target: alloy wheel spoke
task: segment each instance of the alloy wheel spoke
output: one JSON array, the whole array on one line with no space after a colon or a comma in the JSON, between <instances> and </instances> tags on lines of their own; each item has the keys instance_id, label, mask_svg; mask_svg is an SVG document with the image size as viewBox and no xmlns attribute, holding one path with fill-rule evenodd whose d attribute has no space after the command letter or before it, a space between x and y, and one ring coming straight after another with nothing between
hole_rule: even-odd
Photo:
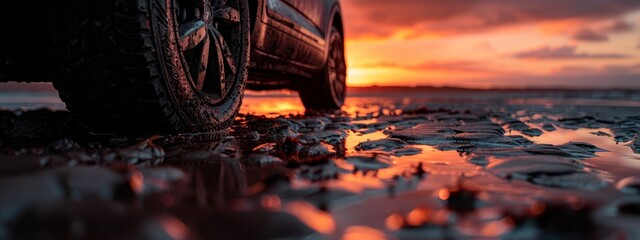
<instances>
[{"instance_id":1,"label":"alloy wheel spoke","mask_svg":"<svg viewBox=\"0 0 640 240\"><path fill-rule=\"evenodd\" d=\"M224 7L227 3L227 0L217 0L213 6L216 8L214 9L219 9Z\"/></svg>"},{"instance_id":2,"label":"alloy wheel spoke","mask_svg":"<svg viewBox=\"0 0 640 240\"><path fill-rule=\"evenodd\" d=\"M329 61L328 63L330 68L331 68L335 69L336 67L336 61L332 56L330 59L329 57Z\"/></svg>"},{"instance_id":3,"label":"alloy wheel spoke","mask_svg":"<svg viewBox=\"0 0 640 240\"><path fill-rule=\"evenodd\" d=\"M340 89L340 90L344 88L344 83L345 82L341 81L337 80L339 81L335 81L335 84L336 88Z\"/></svg>"},{"instance_id":4,"label":"alloy wheel spoke","mask_svg":"<svg viewBox=\"0 0 640 240\"><path fill-rule=\"evenodd\" d=\"M215 21L220 23L235 24L240 23L240 14L238 10L234 8L226 6L223 7L214 11L214 19Z\"/></svg>"},{"instance_id":5,"label":"alloy wheel spoke","mask_svg":"<svg viewBox=\"0 0 640 240\"><path fill-rule=\"evenodd\" d=\"M203 43L202 50L199 60L196 64L198 69L197 68L196 88L199 90L203 90L208 68L209 62L210 43L210 39L209 38L205 38Z\"/></svg>"},{"instance_id":6,"label":"alloy wheel spoke","mask_svg":"<svg viewBox=\"0 0 640 240\"><path fill-rule=\"evenodd\" d=\"M200 7L201 8L205 6L210 3L210 0L199 0L195 1L197 2L197 7Z\"/></svg>"},{"instance_id":7,"label":"alloy wheel spoke","mask_svg":"<svg viewBox=\"0 0 640 240\"><path fill-rule=\"evenodd\" d=\"M336 92L341 95L345 94L344 93L345 88L346 89L345 83L342 81L337 81L336 85L335 86L336 90L337 90Z\"/></svg>"},{"instance_id":8,"label":"alloy wheel spoke","mask_svg":"<svg viewBox=\"0 0 640 240\"><path fill-rule=\"evenodd\" d=\"M222 51L222 55L225 62L231 73L235 75L237 71L237 69L234 57L232 52L231 51L224 38L219 31L215 28L211 28L213 36L216 36L213 38L217 41L216 46Z\"/></svg>"},{"instance_id":9,"label":"alloy wheel spoke","mask_svg":"<svg viewBox=\"0 0 640 240\"><path fill-rule=\"evenodd\" d=\"M224 42L220 35L215 28L211 27L209 29L213 45L214 57L217 61L217 66L215 70L212 74L219 79L219 82L213 86L215 93L219 94L220 98L225 97L223 96L226 86L226 81L225 83L226 78L225 69L224 54L223 47L220 45Z\"/></svg>"},{"instance_id":10,"label":"alloy wheel spoke","mask_svg":"<svg viewBox=\"0 0 640 240\"><path fill-rule=\"evenodd\" d=\"M336 63L335 62L338 75L339 74L345 74L346 72L346 65L344 59L343 52L342 54L342 49L338 48L334 48L333 52L334 56L334 60Z\"/></svg>"},{"instance_id":11,"label":"alloy wheel spoke","mask_svg":"<svg viewBox=\"0 0 640 240\"><path fill-rule=\"evenodd\" d=\"M207 34L206 27L207 26L206 22L200 19L198 19L179 25L179 45L183 51L193 49L204 40Z\"/></svg>"}]
</instances>

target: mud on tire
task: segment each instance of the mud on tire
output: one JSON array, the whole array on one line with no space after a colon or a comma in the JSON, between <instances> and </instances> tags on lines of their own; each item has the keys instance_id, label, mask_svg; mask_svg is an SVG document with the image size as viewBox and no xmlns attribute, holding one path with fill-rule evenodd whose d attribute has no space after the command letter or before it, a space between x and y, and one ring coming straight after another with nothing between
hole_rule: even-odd
<instances>
[{"instance_id":1,"label":"mud on tire","mask_svg":"<svg viewBox=\"0 0 640 240\"><path fill-rule=\"evenodd\" d=\"M47 49L51 68L54 73L54 84L69 111L84 120L89 126L97 131L135 133L165 133L214 131L224 129L232 123L240 107L246 82L249 56L249 17L247 0L208 1L186 0L72 0L45 4L41 12L45 25L43 34L51 37L51 47Z\"/></svg>"}]
</instances>

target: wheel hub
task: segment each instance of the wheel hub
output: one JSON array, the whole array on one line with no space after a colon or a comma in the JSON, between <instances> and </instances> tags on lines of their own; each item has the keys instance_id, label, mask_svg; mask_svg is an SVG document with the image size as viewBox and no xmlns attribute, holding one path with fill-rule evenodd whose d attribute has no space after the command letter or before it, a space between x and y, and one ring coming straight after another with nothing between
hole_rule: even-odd
<instances>
[{"instance_id":1,"label":"wheel hub","mask_svg":"<svg viewBox=\"0 0 640 240\"><path fill-rule=\"evenodd\" d=\"M212 104L218 104L225 100L229 90L236 81L238 59L241 51L240 39L242 34L241 27L242 27L238 0L175 0L179 38L179 49L192 86L197 96Z\"/></svg>"},{"instance_id":2,"label":"wheel hub","mask_svg":"<svg viewBox=\"0 0 640 240\"><path fill-rule=\"evenodd\" d=\"M212 18L212 11L211 6L210 4L206 4L204 8L203 18L207 23L211 23L213 19Z\"/></svg>"}]
</instances>

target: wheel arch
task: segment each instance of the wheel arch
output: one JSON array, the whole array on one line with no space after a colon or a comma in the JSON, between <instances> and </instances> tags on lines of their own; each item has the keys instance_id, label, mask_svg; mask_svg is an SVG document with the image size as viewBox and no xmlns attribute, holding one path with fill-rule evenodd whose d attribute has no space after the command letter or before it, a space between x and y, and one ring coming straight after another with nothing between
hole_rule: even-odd
<instances>
[{"instance_id":1,"label":"wheel arch","mask_svg":"<svg viewBox=\"0 0 640 240\"><path fill-rule=\"evenodd\" d=\"M339 0L328 0L324 2L327 4L325 7L327 14L325 14L326 19L322 22L324 22L323 27L326 33L330 32L332 27L338 27L341 31L342 34L344 29L343 27L343 23L341 5Z\"/></svg>"},{"instance_id":2,"label":"wheel arch","mask_svg":"<svg viewBox=\"0 0 640 240\"><path fill-rule=\"evenodd\" d=\"M338 11L334 13L331 21L331 25L328 27L336 27L343 37L344 37L344 26L343 22L342 13L339 11Z\"/></svg>"},{"instance_id":3,"label":"wheel arch","mask_svg":"<svg viewBox=\"0 0 640 240\"><path fill-rule=\"evenodd\" d=\"M250 0L249 2L250 22L250 28L252 32L254 30L257 23L260 19L260 17L262 13L263 8L264 0Z\"/></svg>"},{"instance_id":4,"label":"wheel arch","mask_svg":"<svg viewBox=\"0 0 640 240\"><path fill-rule=\"evenodd\" d=\"M325 41L328 43L330 40L330 34L333 27L336 27L344 39L344 27L341 8L339 0L329 0L325 1L327 5L326 9L329 9L329 14L325 15L326 17L324 26L325 36ZM326 44L323 58L325 63L327 61L330 44Z\"/></svg>"}]
</instances>

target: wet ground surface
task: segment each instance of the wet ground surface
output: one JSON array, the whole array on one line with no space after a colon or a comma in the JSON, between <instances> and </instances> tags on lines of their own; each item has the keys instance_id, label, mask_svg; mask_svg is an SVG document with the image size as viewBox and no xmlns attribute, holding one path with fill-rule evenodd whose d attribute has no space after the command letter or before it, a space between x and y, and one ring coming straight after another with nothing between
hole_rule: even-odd
<instances>
[{"instance_id":1,"label":"wet ground surface","mask_svg":"<svg viewBox=\"0 0 640 240\"><path fill-rule=\"evenodd\" d=\"M416 94L412 96L363 96L350 98L342 113L305 113L295 96L251 96L246 99L240 116L228 132L212 134L132 137L90 133L55 102L46 102L47 109L34 108L18 110L7 104L0 115L0 239L392 239L640 239L640 96L638 92L568 93L527 93L482 92L472 93Z\"/></svg>"}]
</instances>

